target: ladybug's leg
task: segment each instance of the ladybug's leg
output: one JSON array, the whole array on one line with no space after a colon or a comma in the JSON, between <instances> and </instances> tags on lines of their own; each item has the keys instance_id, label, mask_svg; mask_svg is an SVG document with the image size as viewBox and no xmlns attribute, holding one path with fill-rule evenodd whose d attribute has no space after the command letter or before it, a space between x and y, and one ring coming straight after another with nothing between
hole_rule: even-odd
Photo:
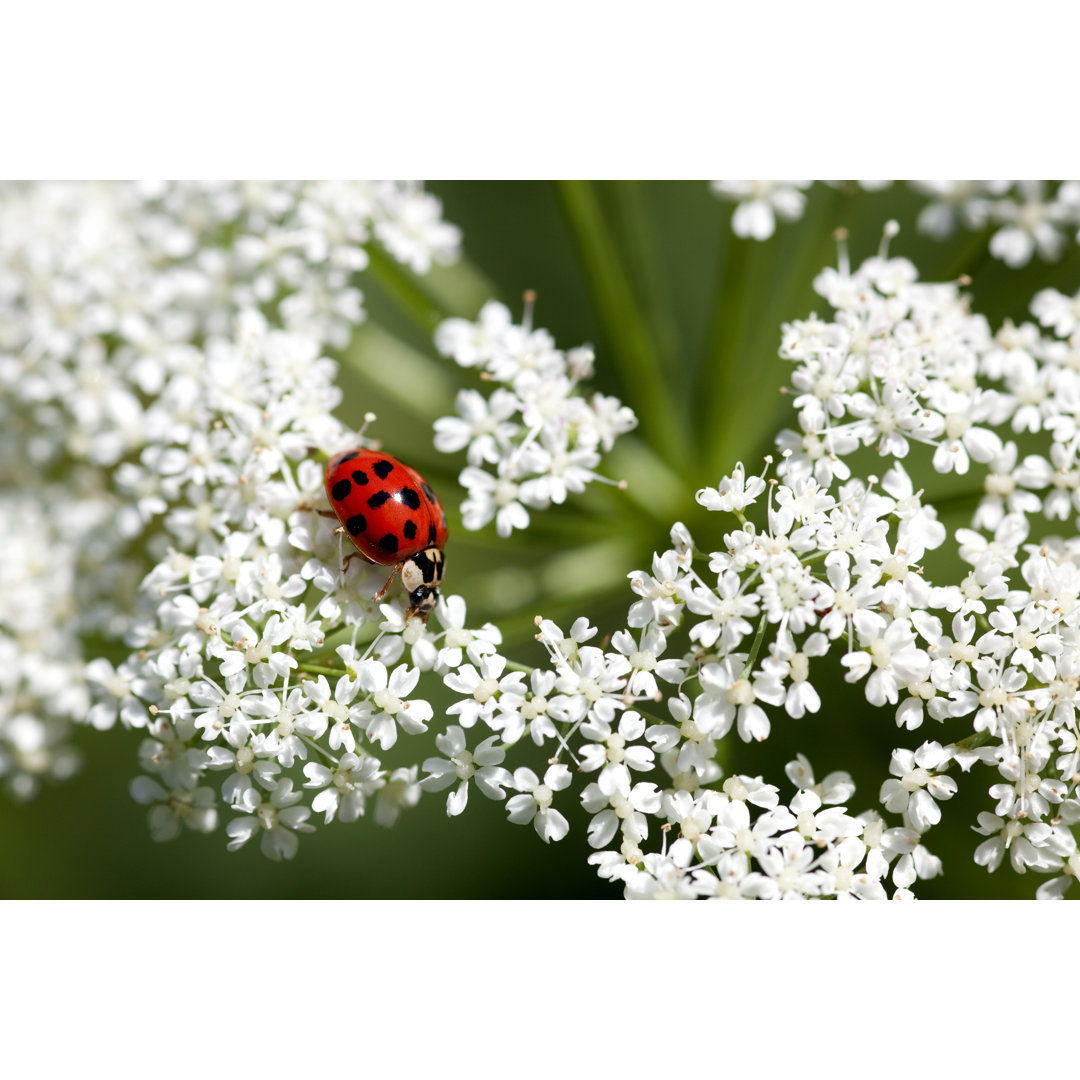
<instances>
[{"instance_id":1,"label":"ladybug's leg","mask_svg":"<svg viewBox=\"0 0 1080 1080\"><path fill-rule=\"evenodd\" d=\"M354 550L343 556L342 567L342 575L346 573L350 562L354 559L361 559L365 564L376 565L365 555L361 551ZM338 530L336 531L344 533L344 530Z\"/></svg>"},{"instance_id":2,"label":"ladybug's leg","mask_svg":"<svg viewBox=\"0 0 1080 1080\"><path fill-rule=\"evenodd\" d=\"M400 571L403 564L399 563L394 568L385 584L373 598L376 602L381 600Z\"/></svg>"}]
</instances>

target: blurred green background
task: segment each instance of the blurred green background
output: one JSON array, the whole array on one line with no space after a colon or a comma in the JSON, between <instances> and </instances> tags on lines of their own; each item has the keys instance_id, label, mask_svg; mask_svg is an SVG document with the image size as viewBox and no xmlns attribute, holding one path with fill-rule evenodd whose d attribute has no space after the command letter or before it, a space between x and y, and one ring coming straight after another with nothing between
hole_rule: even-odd
<instances>
[{"instance_id":1,"label":"blurred green background","mask_svg":"<svg viewBox=\"0 0 1080 1080\"><path fill-rule=\"evenodd\" d=\"M777 357L781 322L829 309L811 288L816 272L836 262L835 228L847 228L853 266L877 250L886 220L902 224L889 249L914 261L924 282L970 276L972 303L997 328L1003 319L1024 320L1032 294L1050 284L1072 294L1080 285L1080 250L1072 243L1061 262L1011 270L987 254L988 232L960 232L944 244L916 234L914 221L925 200L902 183L877 193L813 186L802 221L780 224L769 242L740 241L730 230L733 205L714 198L703 181L645 183L451 182L427 184L444 202L445 218L463 228L466 262L417 279L378 260L361 281L369 318L342 359L343 419L357 426L370 408L380 417L371 433L433 482L451 518L447 589L467 598L469 626L495 620L504 630L504 652L525 664L543 663L532 619L539 613L565 626L582 613L604 634L621 628L633 597L625 577L667 547L670 523L682 519L704 551L719 546L723 521L697 507L693 493L743 461L756 472L777 431L794 420L781 393L789 366ZM144 811L127 795L141 732L79 730L76 741L86 760L79 775L22 806L0 796L0 897L613 898L621 895L587 865L586 817L570 798L555 802L573 824L568 839L545 846L531 828L510 825L501 806L472 791L465 815L447 819L444 793L426 796L389 831L367 818L303 835L295 861L271 864L253 842L237 853L225 852L224 815L217 832L157 845L149 839ZM595 389L617 395L637 411L642 424L604 459L603 472L630 481L625 493L596 484L562 508L533 514L533 527L502 541L491 526L476 535L460 528L458 474L465 456L445 457L432 448L431 421L452 412L456 389L478 384L475 375L435 356L429 330L440 315L475 316L485 299L501 298L520 319L522 293L537 292L534 326L549 328L561 349L591 342L596 352ZM796 721L774 711L772 736L762 745L731 744L725 770L764 776L790 794L782 766L802 750L820 778L833 769L848 769L858 785L851 812L874 808L893 746L959 738L965 722L898 732L890 710L876 711L838 677L820 684L823 711ZM970 830L979 810L993 810L985 789L995 780L987 770L964 777L927 844L945 863L945 876L915 887L922 898L1032 897L1042 877L984 872L970 858L981 837ZM982 481L935 475L923 454L906 466L951 527L971 516ZM384 757L390 768L426 756L409 737ZM532 747L506 764L544 768ZM937 581L952 569L945 555L927 564ZM438 710L441 686L421 682Z\"/></svg>"}]
</instances>

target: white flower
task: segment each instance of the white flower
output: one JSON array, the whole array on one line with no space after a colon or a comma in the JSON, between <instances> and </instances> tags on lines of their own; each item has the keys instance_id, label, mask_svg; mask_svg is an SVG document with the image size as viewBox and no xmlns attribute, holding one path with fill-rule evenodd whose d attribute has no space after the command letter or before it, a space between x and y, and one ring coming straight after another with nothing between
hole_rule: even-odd
<instances>
[{"instance_id":1,"label":"white flower","mask_svg":"<svg viewBox=\"0 0 1080 1080\"><path fill-rule=\"evenodd\" d=\"M515 670L504 675L507 659L499 655L479 657L480 670L470 663L463 664L459 669L444 676L443 682L453 690L465 696L463 700L456 702L447 709L447 714L457 716L462 727L471 728L479 721L489 724L497 707L512 708L525 701L524 674Z\"/></svg>"},{"instance_id":2,"label":"white flower","mask_svg":"<svg viewBox=\"0 0 1080 1080\"><path fill-rule=\"evenodd\" d=\"M402 809L412 808L420 801L421 789L417 780L418 766L413 766L397 768L387 777L377 793L374 818L379 825L389 828L395 825Z\"/></svg>"},{"instance_id":3,"label":"white flower","mask_svg":"<svg viewBox=\"0 0 1080 1080\"><path fill-rule=\"evenodd\" d=\"M638 844L648 836L647 815L655 814L661 808L661 795L655 784L642 782L631 786L619 774L602 774L599 780L586 786L581 796L582 806L593 816L588 831L588 842L594 848L605 848L618 830L626 840Z\"/></svg>"},{"instance_id":4,"label":"white flower","mask_svg":"<svg viewBox=\"0 0 1080 1080\"><path fill-rule=\"evenodd\" d=\"M200 787L189 790L176 790L168 791L150 777L141 776L131 782L130 789L132 797L142 805L153 804L149 814L149 825L152 838L160 843L178 837L184 825L198 832L209 833L217 827L217 811L214 805L215 793L209 787Z\"/></svg>"},{"instance_id":5,"label":"white flower","mask_svg":"<svg viewBox=\"0 0 1080 1080\"><path fill-rule=\"evenodd\" d=\"M803 899L820 894L827 882L826 875L814 869L815 851L797 834L788 833L778 839L777 843L757 853L756 860L762 871L750 873L745 891L747 895L761 899Z\"/></svg>"},{"instance_id":6,"label":"white flower","mask_svg":"<svg viewBox=\"0 0 1080 1080\"><path fill-rule=\"evenodd\" d=\"M654 751L634 740L640 740L646 731L646 723L643 717L633 710L627 710L620 716L617 730L612 730L612 724L598 719L584 723L579 730L582 736L596 741L585 743L578 750L581 760L581 768L588 773L602 769L604 773L617 774L617 780L624 787L630 784L630 770L641 771L652 770L654 763Z\"/></svg>"},{"instance_id":7,"label":"white flower","mask_svg":"<svg viewBox=\"0 0 1080 1080\"><path fill-rule=\"evenodd\" d=\"M353 822L363 815L368 798L383 787L385 782L377 759L370 757L359 758L354 753L346 753L332 769L319 763L311 762L304 766L304 772L308 779L305 788L321 789L312 802L312 810L316 813L325 813L325 822L329 823L338 815L342 821Z\"/></svg>"},{"instance_id":8,"label":"white flower","mask_svg":"<svg viewBox=\"0 0 1080 1080\"><path fill-rule=\"evenodd\" d=\"M450 725L446 731L436 737L436 746L446 756L442 758L431 757L425 760L422 767L429 774L421 780L420 785L424 790L439 791L460 780L456 789L447 797L447 815L456 816L463 812L467 804L470 780L488 798L500 801L505 798L504 786L512 785L513 777L501 765L505 757L505 748L499 744L498 736L490 736L477 745L474 751L467 750L465 731L458 725Z\"/></svg>"},{"instance_id":9,"label":"white flower","mask_svg":"<svg viewBox=\"0 0 1080 1080\"><path fill-rule=\"evenodd\" d=\"M855 793L855 786L848 772L838 771L830 773L819 783L815 783L813 771L807 758L799 753L795 760L785 765L785 772L789 780L801 790L813 792L823 803L836 805L847 802Z\"/></svg>"},{"instance_id":10,"label":"white flower","mask_svg":"<svg viewBox=\"0 0 1080 1080\"><path fill-rule=\"evenodd\" d=\"M755 502L757 498L765 489L765 480L759 476L753 476L747 481L743 464L738 462L731 476L722 478L717 488L703 488L696 493L696 501L709 510L740 513Z\"/></svg>"},{"instance_id":11,"label":"white flower","mask_svg":"<svg viewBox=\"0 0 1080 1080\"><path fill-rule=\"evenodd\" d=\"M995 186L978 181L939 180L935 181L911 181L912 187L932 197L932 201L921 210L917 222L918 229L940 240L948 238L960 223L970 229L982 229L990 212L991 202L987 195L995 192Z\"/></svg>"},{"instance_id":12,"label":"white flower","mask_svg":"<svg viewBox=\"0 0 1080 1080\"><path fill-rule=\"evenodd\" d=\"M408 698L419 682L420 671L401 663L389 674L383 664L375 660L362 662L358 670L358 683L371 695L369 704L362 706L366 715L364 726L368 738L386 751L396 743L398 727L411 736L427 730L427 725L433 715L433 707L425 700Z\"/></svg>"},{"instance_id":13,"label":"white flower","mask_svg":"<svg viewBox=\"0 0 1080 1080\"><path fill-rule=\"evenodd\" d=\"M879 798L890 812L902 813L916 831L922 833L941 820L941 812L935 800L948 800L957 791L957 784L952 778L934 773L950 760L948 752L938 743L926 742L915 753L902 749L893 750L890 771L897 778L884 781Z\"/></svg>"},{"instance_id":14,"label":"white flower","mask_svg":"<svg viewBox=\"0 0 1080 1080\"><path fill-rule=\"evenodd\" d=\"M509 820L516 824L527 824L532 822L538 834L546 842L563 839L569 830L569 825L565 817L552 807L553 794L569 786L572 778L568 768L561 764L553 764L547 769L541 782L529 768L518 768L513 775L513 785L521 794L510 797L506 804Z\"/></svg>"},{"instance_id":15,"label":"white flower","mask_svg":"<svg viewBox=\"0 0 1080 1080\"><path fill-rule=\"evenodd\" d=\"M1042 326L1050 328L1060 338L1067 338L1080 328L1080 291L1071 298L1052 288L1046 288L1037 293L1032 300L1030 309Z\"/></svg>"},{"instance_id":16,"label":"white flower","mask_svg":"<svg viewBox=\"0 0 1080 1080\"><path fill-rule=\"evenodd\" d=\"M234 819L227 824L226 831L231 838L227 846L228 850L236 850L261 830L260 848L264 855L274 861L293 858L298 850L297 832L314 832L314 827L306 822L312 811L309 807L298 805L302 793L293 791L293 780L285 778L275 784L268 798L264 797L258 806L250 809L248 817Z\"/></svg>"},{"instance_id":17,"label":"white flower","mask_svg":"<svg viewBox=\"0 0 1080 1080\"><path fill-rule=\"evenodd\" d=\"M1060 211L1053 202L1044 202L1044 187L1041 181L1020 180L1016 182L1024 202L1004 198L992 204L992 216L1004 226L990 238L990 252L1013 268L1026 265L1036 251L1045 260L1056 260L1060 255L1065 240L1058 226L1062 219Z\"/></svg>"},{"instance_id":18,"label":"white flower","mask_svg":"<svg viewBox=\"0 0 1080 1080\"><path fill-rule=\"evenodd\" d=\"M849 669L844 681L856 682L870 674L865 691L867 700L873 705L880 706L886 703L896 704L901 685L923 682L929 673L930 661L926 653L915 645L916 638L907 619L897 619L892 622L882 635L865 642L867 649L847 654L840 662Z\"/></svg>"},{"instance_id":19,"label":"white flower","mask_svg":"<svg viewBox=\"0 0 1080 1080\"><path fill-rule=\"evenodd\" d=\"M770 181L766 180L738 181L715 180L711 182L712 190L719 196L738 202L732 221L732 227L737 236L763 240L770 238L775 230L776 215L789 222L802 217L806 196L802 193L813 181Z\"/></svg>"}]
</instances>

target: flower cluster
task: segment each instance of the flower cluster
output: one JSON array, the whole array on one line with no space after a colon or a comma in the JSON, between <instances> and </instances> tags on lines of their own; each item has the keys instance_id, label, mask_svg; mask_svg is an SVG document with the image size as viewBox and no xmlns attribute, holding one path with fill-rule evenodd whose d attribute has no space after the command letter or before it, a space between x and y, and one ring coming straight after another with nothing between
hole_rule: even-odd
<instances>
[{"instance_id":1,"label":"flower cluster","mask_svg":"<svg viewBox=\"0 0 1080 1080\"><path fill-rule=\"evenodd\" d=\"M215 521L199 497L219 466L198 398L211 367L217 384L241 401L249 397L228 342L241 316L288 327L293 336L278 343L280 371L262 423L261 442L273 441L285 386L301 385L326 345L343 345L364 314L356 274L367 266L373 240L417 272L457 257L459 232L441 220L439 202L414 185L399 183L184 183L8 183L0 189L0 482L14 494L3 503L6 572L18 573L19 589L5 589L0 631L9 662L0 717L0 773L19 778L12 790L31 795L35 776L66 775L75 756L65 742L68 719L101 720L85 703L116 675L104 660L83 664L89 634L95 651L123 637L130 624L139 579L166 550L159 519L167 512L173 535L193 543ZM197 498L187 506L176 501L179 494ZM48 568L39 567L42 551L49 551ZM27 623L51 615L39 628Z\"/></svg>"},{"instance_id":2,"label":"flower cluster","mask_svg":"<svg viewBox=\"0 0 1080 1080\"><path fill-rule=\"evenodd\" d=\"M468 703L469 725L488 725L472 751L461 728L444 763L428 762L428 786L446 786L454 760L472 769L483 758L483 792L494 799L517 790L506 806L511 822L532 824L545 840L559 840L568 830L560 805L577 769L589 779L580 795L599 874L622 883L627 896L880 897L903 896L942 868L923 842L965 773L990 768L993 809L979 815L976 862L993 869L1008 855L1013 869L1049 875L1038 896L1060 896L1080 869L1073 825L1080 823L1077 705L1080 640L1076 541L1034 537L1036 518L1076 521L1077 373L1076 301L1051 290L1038 295L1032 309L1059 336L1045 339L1033 323L992 333L953 284L921 285L911 264L883 253L858 268L824 272L815 284L837 313L784 327L781 354L793 362L794 403L802 430L782 433L779 479L735 473L697 494L700 504L733 520L703 571L686 528L674 526L671 547L629 578L637 598L607 650L589 644L596 631L582 618L567 633L543 621L538 636L550 655L550 669L500 679L501 659L493 655L460 692L473 692L484 708ZM824 707L814 677L832 657L871 706L887 710L904 732L941 724L944 737L894 749L877 810L850 815L851 778L834 773L818 786L804 758L788 769L799 790L786 806L762 778L724 774L728 737L764 741L778 719L811 717ZM922 449L938 473L981 473L984 492L970 527L949 532L912 483L902 461ZM952 545L969 571L958 584L935 585L925 572L934 552ZM508 755L529 742L542 746L550 764L544 776L511 767ZM1022 431L1049 436L1049 453L1019 458L1013 435ZM853 474L864 447L889 461L881 479Z\"/></svg>"},{"instance_id":3,"label":"flower cluster","mask_svg":"<svg viewBox=\"0 0 1080 1080\"><path fill-rule=\"evenodd\" d=\"M1013 268L1024 266L1036 255L1046 261L1058 260L1070 238L1080 241L1080 181L1071 180L1049 186L1040 180L977 181L973 180L911 181L909 186L929 200L918 215L917 229L939 239L947 239L960 227L975 231L994 227L989 246L991 254ZM711 181L711 190L722 198L737 202L731 224L736 236L762 241L774 235L777 217L787 222L801 219L811 181ZM858 188L875 190L888 185L875 182L859 181Z\"/></svg>"},{"instance_id":4,"label":"flower cluster","mask_svg":"<svg viewBox=\"0 0 1080 1080\"><path fill-rule=\"evenodd\" d=\"M1002 447L993 430L1017 407L1014 398L978 382L980 367L997 348L985 318L971 314L957 284L921 284L911 263L879 256L868 261L853 275L842 257L839 270L826 269L815 281L815 288L838 312L830 323L815 316L784 325L780 355L796 364L791 380L800 431L783 431L777 443L791 454L781 467L781 474L813 476L818 484L827 485L833 477L844 481L852 474L844 459L861 446L873 446L883 458L904 459L916 443L934 447L933 464L938 472L968 473L971 460L986 464Z\"/></svg>"},{"instance_id":5,"label":"flower cluster","mask_svg":"<svg viewBox=\"0 0 1080 1080\"><path fill-rule=\"evenodd\" d=\"M0 778L15 797L27 799L36 793L43 778L62 780L76 769L79 759L69 743L71 725L84 720L90 705L88 690L81 670L76 602L81 530L98 528L110 518L108 503L76 498L70 491L50 490L51 504L16 492L0 494L0 535L4 536L3 557L0 561ZM81 529L74 534L69 526L74 514Z\"/></svg>"},{"instance_id":6,"label":"flower cluster","mask_svg":"<svg viewBox=\"0 0 1080 1080\"><path fill-rule=\"evenodd\" d=\"M880 484L897 501L899 546L886 564L855 560L839 606L833 598L821 627L842 609L849 619L848 679L866 679L866 695L871 704L896 706L896 722L906 728L970 717L971 733L925 758L897 750L892 770L901 781L882 791L887 807L913 815L912 785L940 772L950 757L964 772L981 763L997 771L1001 781L990 787L996 810L981 814L978 829L990 838L977 850L976 861L994 869L1008 851L1014 870L1064 873L1043 885L1039 895L1058 895L1080 868L1072 825L1079 821L1076 702L1080 626L1073 596L1077 542L1048 534L1047 521L1077 525L1078 367L1077 300L1047 289L1037 295L1031 309L1058 336L1045 338L1035 324L1005 325L994 335L968 308L953 286L921 286L909 263L871 259L856 274L826 272L817 284L838 311L832 323L814 319L785 327L782 353L795 363L793 381L801 430L780 435L787 456L780 473L808 490L852 475L845 458L866 445L895 462ZM960 584L933 587L919 565L924 551L940 545L946 535L896 462L920 442L932 448L932 466L941 474L980 466L982 494L969 527L954 532L957 555L970 568ZM921 831L936 820L934 807L926 798L911 823ZM1042 436L1047 449L1020 457L1019 436Z\"/></svg>"},{"instance_id":7,"label":"flower cluster","mask_svg":"<svg viewBox=\"0 0 1080 1080\"><path fill-rule=\"evenodd\" d=\"M622 883L627 897L801 898L806 897L881 898L910 896L913 883L940 873L940 863L922 844L922 831L935 821L936 800L951 796L951 780L940 775L949 758L940 746L929 745L918 753L920 773L910 801L884 791L885 811L899 816L891 825L880 812L849 813L845 805L855 792L850 777L838 771L817 784L805 757L790 764L788 774L798 791L783 805L777 788L758 777L725 773L718 762L725 737L734 732L744 741L765 739L771 730L766 705L798 718L821 708L810 679L811 659L821 657L846 630L844 617L816 630L816 609L836 594L826 574L814 575L824 548L843 564L854 551L850 536L837 527L851 519L886 521L897 503L852 488L842 503L823 495L809 505L776 517L772 537L758 536L750 525L725 539L741 553L715 552L708 562L713 585L694 568L694 543L682 524L671 529L672 548L654 558L652 573L634 572L626 627L612 635L609 648L592 644L598 631L581 617L566 632L549 620L538 620L538 637L551 663L525 674L493 651L443 678L463 699L448 711L459 719L437 741L443 756L426 760L421 788L438 791L455 784L447 800L448 813L462 813L472 783L488 798L505 801L510 822L532 826L544 841L558 841L568 834L567 801L576 797L589 816L587 837L599 875ZM537 746L549 764L541 777L527 765L510 770L513 758ZM739 475L730 480L751 502L765 487ZM872 556L884 560L896 554L883 540L878 528ZM732 492L702 491L703 502L724 502ZM774 637L766 658L759 657L764 633L770 626ZM878 629L873 617L856 621L870 632ZM575 773L585 777L580 792L572 793ZM898 643L896 664L910 659ZM658 702L665 702L666 718L654 714ZM916 765L902 773L905 786Z\"/></svg>"},{"instance_id":8,"label":"flower cluster","mask_svg":"<svg viewBox=\"0 0 1080 1080\"><path fill-rule=\"evenodd\" d=\"M237 342L213 341L194 385L182 387L191 415L191 427L164 427L160 442L145 448L139 473L125 473L125 482L160 509L165 533L160 560L141 585L142 611L126 634L134 653L101 683L104 698L95 708L148 731L139 753L144 775L132 783L132 796L149 807L152 835L167 840L184 826L210 832L223 809L235 814L226 826L232 848L259 834L262 850L271 858L291 857L313 811L351 821L374 799L385 822L418 797L414 774L386 770L357 743L363 735L389 750L400 731L422 732L433 714L430 704L412 695L418 676L417 666L399 662L403 640L397 635L362 657L355 648L358 634L379 615L369 597L375 590L372 566L342 568L342 541L336 526L318 512L327 505L316 451L332 453L358 440L330 415L339 400L335 363L319 356L308 339L268 328L261 316L250 312L241 322ZM341 661L338 670L307 662L316 652ZM178 403L165 392L154 405L175 416ZM137 721L122 710L132 697L146 706ZM328 635L340 629L335 657ZM314 793L310 806L302 803L303 787ZM400 631L403 608L394 608Z\"/></svg>"},{"instance_id":9,"label":"flower cluster","mask_svg":"<svg viewBox=\"0 0 1080 1080\"><path fill-rule=\"evenodd\" d=\"M498 535L505 537L529 524L529 509L539 510L565 502L568 493L581 493L589 482L607 479L595 472L603 452L610 450L616 438L638 424L632 410L614 398L597 393L587 399L579 394L580 384L593 376L594 354L588 345L562 352L548 331L531 327L532 301L530 297L523 325L516 325L506 307L495 301L485 304L476 323L457 318L445 320L436 330L436 348L465 368L477 368L495 387L487 398L475 389L462 389L456 397L457 416L439 418L435 424L435 447L445 453L466 450L468 464L459 477L469 494L461 506L465 528L477 531L494 519Z\"/></svg>"},{"instance_id":10,"label":"flower cluster","mask_svg":"<svg viewBox=\"0 0 1080 1080\"><path fill-rule=\"evenodd\" d=\"M0 189L0 224L6 243L0 270L0 351L5 399L0 419L5 463L21 441L30 440L35 461L62 452L108 467L136 451L154 434L146 428L142 406L174 376L202 363L196 349L210 336L228 336L240 311L261 309L270 321L322 345L344 346L364 313L355 274L368 266L367 246L374 235L397 258L419 271L457 257L459 230L441 221L439 200L408 184L318 183L267 184L233 182L160 184L14 184ZM63 423L69 437L54 444L46 437Z\"/></svg>"},{"instance_id":11,"label":"flower cluster","mask_svg":"<svg viewBox=\"0 0 1080 1080\"><path fill-rule=\"evenodd\" d=\"M1041 180L976 181L952 180L948 181L913 181L911 186L931 199L918 216L918 229L940 239L949 238L959 225L972 230L995 227L989 246L991 254L1012 267L1025 266L1034 255L1046 261L1057 260L1071 238L1076 241L1080 227L1080 181L1071 180L1049 187Z\"/></svg>"}]
</instances>

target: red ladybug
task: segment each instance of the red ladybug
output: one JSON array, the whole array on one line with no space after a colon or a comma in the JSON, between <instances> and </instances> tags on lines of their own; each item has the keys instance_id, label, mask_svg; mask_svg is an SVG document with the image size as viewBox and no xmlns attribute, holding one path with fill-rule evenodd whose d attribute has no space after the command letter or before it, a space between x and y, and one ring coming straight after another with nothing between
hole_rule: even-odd
<instances>
[{"instance_id":1,"label":"red ladybug","mask_svg":"<svg viewBox=\"0 0 1080 1080\"><path fill-rule=\"evenodd\" d=\"M411 603L406 616L419 615L425 622L437 603L445 564L443 549L448 536L445 514L433 490L417 472L386 453L354 448L330 458L325 469L325 488L334 513L362 557L375 564L395 566L393 572L374 599L380 600L399 572Z\"/></svg>"}]
</instances>

